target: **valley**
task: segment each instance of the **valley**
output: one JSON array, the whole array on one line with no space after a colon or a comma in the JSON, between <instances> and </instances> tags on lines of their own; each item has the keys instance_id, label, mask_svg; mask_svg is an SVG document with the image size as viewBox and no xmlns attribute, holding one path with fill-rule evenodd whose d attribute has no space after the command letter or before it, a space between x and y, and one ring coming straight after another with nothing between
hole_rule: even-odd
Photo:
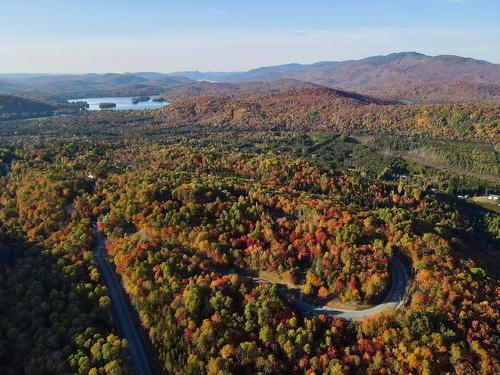
<instances>
[{"instance_id":1,"label":"valley","mask_svg":"<svg viewBox=\"0 0 500 375\"><path fill-rule=\"evenodd\" d=\"M250 58L240 70L205 72L186 70L170 73L139 70L143 47L155 55L182 41L186 46L198 40L191 53L209 50L201 58L184 60L187 67L210 60L215 46L192 37L182 24L168 43L159 35L142 44L130 37L100 46L99 56L113 53L100 73L0 73L0 364L0 374L79 374L88 375L159 374L195 375L264 374L492 374L500 372L500 214L500 64L460 56L399 52L346 60L264 66L248 70ZM119 4L108 32L133 19L124 16L129 5ZM242 3L234 2L221 13L207 12L197 26L205 27L224 14ZM85 64L87 54L105 33L99 33L90 46L83 41L77 64ZM156 60L148 55L148 63L174 67L182 61L176 56ZM231 57L216 56L220 65L239 60L239 43L231 48ZM293 39L294 52L305 36L298 32ZM267 45L274 31L256 43ZM142 8L132 18L145 16L147 7ZM206 38L221 37L218 33L206 32ZM73 14L92 12L91 7ZM467 2L452 2L456 8Z\"/></svg>"},{"instance_id":2,"label":"valley","mask_svg":"<svg viewBox=\"0 0 500 375\"><path fill-rule=\"evenodd\" d=\"M500 375L500 9L499 0L211 1L19 0L2 2L0 13L0 375Z\"/></svg>"},{"instance_id":3,"label":"valley","mask_svg":"<svg viewBox=\"0 0 500 375\"><path fill-rule=\"evenodd\" d=\"M93 112L25 121L5 121L0 128L0 157L7 174L1 178L0 214L2 242L16 249L2 250L4 283L1 295L7 309L2 318L8 343L0 362L4 368L14 368L21 358L32 358L30 366L50 372L59 367L66 372L88 372L93 369L168 373L183 369L203 372L207 363L230 373L275 366L276 374L311 367L319 371L338 365L350 371L370 371L378 366L378 357L368 347L378 345L387 354L382 365L397 372L414 367L403 348L393 346L391 340L427 350L440 360L439 368L447 371L457 365L447 353L459 349L467 359L481 350L493 354L468 364L493 369L495 364L496 287L498 282L498 213L456 198L460 195L478 196L499 191L498 183L428 167L384 152L386 143L397 151L408 143L441 149L464 147L472 149L469 159L459 159L473 171L490 167L490 132L469 133L464 140L443 139L438 134L457 134L454 129L421 128L426 135L415 140L411 127L399 128L379 139L376 131L363 130L358 136L338 126L298 127L297 117L282 118L293 126L271 127L259 122L213 122L214 101L191 117L179 117L191 109L189 100L155 111ZM45 282L46 273L30 274L23 270L36 260L45 266L61 264L59 283L35 291L54 304L67 293L79 293L75 302L84 299L78 318L52 324L49 310L37 308L32 293L21 305L10 303L19 288ZM308 99L308 106L336 102L339 113L380 104L362 102L366 99L321 91ZM292 91L272 98L269 108L282 100L298 114L303 92ZM42 330L17 322L29 310L41 318ZM52 349L64 344L64 350L50 363L41 340L52 340ZM39 339L17 350L16 338L25 334ZM482 129L496 129L489 116L482 117ZM346 347L355 358L365 358L357 364L341 354ZM468 345L470 335L483 338L480 347ZM70 336L61 336L61 323ZM478 320L477 326L461 323ZM389 331L391 339L380 343ZM424 336L433 335L437 344ZM464 307L474 302L474 310Z\"/></svg>"}]
</instances>

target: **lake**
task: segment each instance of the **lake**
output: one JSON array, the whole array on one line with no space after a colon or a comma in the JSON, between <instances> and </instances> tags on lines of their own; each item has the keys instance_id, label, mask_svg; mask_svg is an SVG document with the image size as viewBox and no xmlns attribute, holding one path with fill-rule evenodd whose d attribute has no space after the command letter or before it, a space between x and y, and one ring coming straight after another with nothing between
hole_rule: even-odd
<instances>
[{"instance_id":1,"label":"lake","mask_svg":"<svg viewBox=\"0 0 500 375\"><path fill-rule=\"evenodd\" d=\"M67 101L71 103L74 102L83 101L87 102L89 106L88 110L93 111L99 111L104 110L99 108L99 103L115 103L117 108L107 109L105 110L142 110L157 109L163 107L169 103L163 102L154 102L151 100L160 96L150 96L150 100L146 102L140 102L137 104L133 104L131 100L135 97L113 97L93 98L71 99Z\"/></svg>"}]
</instances>

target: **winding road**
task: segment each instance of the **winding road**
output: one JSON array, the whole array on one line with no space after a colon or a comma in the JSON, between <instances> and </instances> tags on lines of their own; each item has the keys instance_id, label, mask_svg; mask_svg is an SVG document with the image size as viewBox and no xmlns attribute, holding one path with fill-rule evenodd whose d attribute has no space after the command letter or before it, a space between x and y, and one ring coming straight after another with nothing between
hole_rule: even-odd
<instances>
[{"instance_id":1,"label":"winding road","mask_svg":"<svg viewBox=\"0 0 500 375\"><path fill-rule=\"evenodd\" d=\"M308 303L303 300L301 293L299 298L295 298L294 306L306 316L333 315L346 320L363 320L381 312L386 309L391 308L397 309L401 307L404 301L410 277L404 264L398 257L393 257L389 263L390 281L390 288L382 302L370 308L361 310L355 310L341 309L325 306L319 306ZM260 282L273 283L263 278L254 278L254 281ZM285 297L293 294L282 289L281 290Z\"/></svg>"},{"instance_id":2,"label":"winding road","mask_svg":"<svg viewBox=\"0 0 500 375\"><path fill-rule=\"evenodd\" d=\"M316 306L310 305L299 299L296 302L299 308L304 309L311 316L317 316L321 314L334 315L340 318L348 320L361 320L375 315L388 308L392 308L397 309L401 307L404 301L409 280L409 275L405 266L399 258L393 257L389 264L389 269L391 280L391 282L389 290L382 302L370 308L362 310L357 310L337 309L324 306Z\"/></svg>"},{"instance_id":3,"label":"winding road","mask_svg":"<svg viewBox=\"0 0 500 375\"><path fill-rule=\"evenodd\" d=\"M135 368L138 374L145 375L153 374L152 362L149 358L140 335L140 330L132 316L129 303L118 277L105 256L105 238L103 232L97 231L97 242L93 250L94 257L100 271L102 280L107 289L111 302L112 314L119 336L126 339L128 343L128 348ZM326 306L317 306L304 301L301 293L298 298L294 298L294 306L306 316L332 315L347 320L360 320L373 316L388 308L398 309L403 304L410 278L406 268L402 261L397 257L393 257L389 264L390 278L390 288L382 302L370 308L362 310L355 310L337 309ZM296 296L291 291L281 287L280 292L285 297ZM256 282L273 283L263 278L252 278ZM240 277L249 275L241 273ZM232 272L220 272L227 274Z\"/></svg>"},{"instance_id":4,"label":"winding road","mask_svg":"<svg viewBox=\"0 0 500 375\"><path fill-rule=\"evenodd\" d=\"M137 373L141 375L146 375L153 374L153 367L149 359L141 338L139 329L131 314L131 308L126 297L125 293L115 272L108 261L105 256L105 238L103 232L97 231L97 242L93 250L93 255L100 271L102 281L106 287L111 301L111 306L112 316L116 326L119 336L127 340L129 352L134 366Z\"/></svg>"}]
</instances>

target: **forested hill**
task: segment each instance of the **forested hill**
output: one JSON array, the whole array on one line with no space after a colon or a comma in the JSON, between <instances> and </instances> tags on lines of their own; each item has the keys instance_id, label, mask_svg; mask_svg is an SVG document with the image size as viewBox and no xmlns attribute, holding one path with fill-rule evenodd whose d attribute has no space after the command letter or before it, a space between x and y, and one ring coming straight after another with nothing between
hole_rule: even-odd
<instances>
[{"instance_id":1,"label":"forested hill","mask_svg":"<svg viewBox=\"0 0 500 375\"><path fill-rule=\"evenodd\" d=\"M387 105L396 103L358 94L353 92L343 91L322 87L314 88L297 88L278 93L252 93L248 95L234 97L219 95L209 95L181 100L161 111L173 120L182 122L191 121L217 125L241 125L247 127L273 127L280 126L291 127L295 126L314 127L320 127L332 123L334 114L339 116L338 121L349 111L368 105Z\"/></svg>"},{"instance_id":2,"label":"forested hill","mask_svg":"<svg viewBox=\"0 0 500 375\"><path fill-rule=\"evenodd\" d=\"M27 99L15 96L7 95L0 95L0 119L5 119L23 117L30 117L37 116L48 115L52 114L55 108L48 104L41 102Z\"/></svg>"},{"instance_id":3,"label":"forested hill","mask_svg":"<svg viewBox=\"0 0 500 375\"><path fill-rule=\"evenodd\" d=\"M324 88L305 88L290 90L286 92L273 94L260 93L244 97L235 98L216 96L208 96L189 98L177 102L161 110L159 114L171 123L194 123L250 129L296 129L305 130L328 129L340 131L344 133L364 133L381 132L410 135L427 135L457 139L468 139L494 141L499 139L500 106L483 104L409 105L395 103L353 93Z\"/></svg>"},{"instance_id":4,"label":"forested hill","mask_svg":"<svg viewBox=\"0 0 500 375\"><path fill-rule=\"evenodd\" d=\"M257 93L277 93L284 92L291 89L304 88L320 88L321 86L313 83L291 79L278 79L280 80L266 81L244 82L233 83L223 82L197 81L173 86L166 89L162 92L162 96L169 101L173 101L195 96L229 96L234 97L251 95Z\"/></svg>"}]
</instances>

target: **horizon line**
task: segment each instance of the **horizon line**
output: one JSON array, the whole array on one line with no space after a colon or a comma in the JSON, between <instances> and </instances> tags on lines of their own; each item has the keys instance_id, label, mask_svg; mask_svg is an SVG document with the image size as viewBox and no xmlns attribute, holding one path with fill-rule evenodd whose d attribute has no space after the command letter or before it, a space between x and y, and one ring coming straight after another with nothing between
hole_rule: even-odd
<instances>
[{"instance_id":1,"label":"horizon line","mask_svg":"<svg viewBox=\"0 0 500 375\"><path fill-rule=\"evenodd\" d=\"M293 65L309 66L321 63L340 63L356 61L360 61L371 58L380 57L384 57L401 54L413 54L436 58L439 57L458 57L466 59L470 59L481 62L494 65L499 65L499 63L488 60L467 56L463 56L454 54L446 54L430 55L416 51L403 51L399 52L394 52L386 54L373 55L358 59L336 60L322 60L306 63L293 62L271 65L262 65L244 70L185 70L169 71L149 70L127 71L118 72L114 71L110 71L64 72L55 72L51 73L45 72L9 72L11 73L0 72L0 76L17 75L33 75L50 76L73 75L89 75L94 74L98 75L115 74L121 75L147 73L154 73L167 75L182 76L182 73L222 74L232 74L243 73L262 68L278 67L282 66Z\"/></svg>"}]
</instances>

